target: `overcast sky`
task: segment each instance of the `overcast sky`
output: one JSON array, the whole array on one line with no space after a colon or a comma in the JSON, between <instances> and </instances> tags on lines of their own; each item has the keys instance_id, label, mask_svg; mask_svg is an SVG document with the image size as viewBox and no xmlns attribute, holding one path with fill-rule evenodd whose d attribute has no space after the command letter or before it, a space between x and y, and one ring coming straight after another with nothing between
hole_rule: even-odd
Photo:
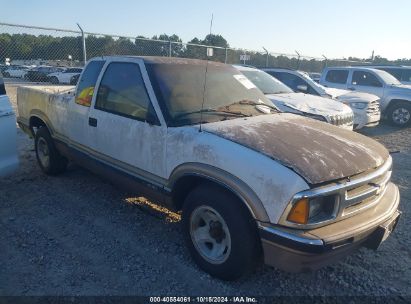
<instances>
[{"instance_id":1,"label":"overcast sky","mask_svg":"<svg viewBox=\"0 0 411 304\"><path fill-rule=\"evenodd\" d=\"M83 0L38 0L34 1L20 0L0 0L0 22L76 29L76 22L80 23L86 31L133 36L142 35L150 37L162 33L179 35L185 42L195 37L202 38L208 34L211 15L214 12L214 24L213 33L223 35L233 47L261 50L263 46L273 52L292 53L296 50L305 55L318 56L325 55L330 58L338 58L352 56L364 58L370 57L373 50L377 54L390 59L411 58L411 36L409 32L410 26L411 1L405 0L378 1L362 0L321 1L317 0L252 0L210 0L206 1L184 0L151 0L147 1L129 0L101 1Z\"/></svg>"}]
</instances>

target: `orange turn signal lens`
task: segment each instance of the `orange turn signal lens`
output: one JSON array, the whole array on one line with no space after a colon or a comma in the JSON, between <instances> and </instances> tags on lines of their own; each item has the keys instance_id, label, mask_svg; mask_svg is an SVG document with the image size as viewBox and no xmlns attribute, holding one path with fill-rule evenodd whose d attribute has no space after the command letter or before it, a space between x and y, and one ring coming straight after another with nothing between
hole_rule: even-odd
<instances>
[{"instance_id":1,"label":"orange turn signal lens","mask_svg":"<svg viewBox=\"0 0 411 304\"><path fill-rule=\"evenodd\" d=\"M306 198L304 198L295 203L292 209L287 218L288 221L293 222L299 224L307 224L309 215L309 200Z\"/></svg>"}]
</instances>

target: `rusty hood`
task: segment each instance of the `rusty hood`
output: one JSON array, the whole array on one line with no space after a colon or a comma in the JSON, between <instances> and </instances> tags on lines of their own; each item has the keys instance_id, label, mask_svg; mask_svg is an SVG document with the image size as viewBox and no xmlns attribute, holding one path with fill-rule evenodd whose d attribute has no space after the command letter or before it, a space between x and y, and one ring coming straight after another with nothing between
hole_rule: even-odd
<instances>
[{"instance_id":1,"label":"rusty hood","mask_svg":"<svg viewBox=\"0 0 411 304\"><path fill-rule=\"evenodd\" d=\"M374 140L354 132L342 129L329 124L287 113L267 115L230 120L215 123L203 124L203 130L259 152L279 162L293 170L301 176L310 184L318 184L356 175L380 166L388 159L389 154L385 147Z\"/></svg>"}]
</instances>

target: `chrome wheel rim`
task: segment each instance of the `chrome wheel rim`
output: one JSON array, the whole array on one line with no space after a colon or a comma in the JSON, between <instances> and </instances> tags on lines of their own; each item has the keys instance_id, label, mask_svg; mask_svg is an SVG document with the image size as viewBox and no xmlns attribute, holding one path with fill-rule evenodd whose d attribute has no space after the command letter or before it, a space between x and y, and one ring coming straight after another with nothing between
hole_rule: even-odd
<instances>
[{"instance_id":1,"label":"chrome wheel rim","mask_svg":"<svg viewBox=\"0 0 411 304\"><path fill-rule=\"evenodd\" d=\"M405 108L399 108L395 110L394 110L392 115L393 121L397 124L405 124L410 121L411 115L411 114L409 110Z\"/></svg>"},{"instance_id":2,"label":"chrome wheel rim","mask_svg":"<svg viewBox=\"0 0 411 304\"><path fill-rule=\"evenodd\" d=\"M196 249L205 260L213 264L223 264L228 258L231 251L231 236L227 225L222 216L214 209L208 206L200 206L193 211L190 218L190 233L191 239Z\"/></svg>"},{"instance_id":3,"label":"chrome wheel rim","mask_svg":"<svg viewBox=\"0 0 411 304\"><path fill-rule=\"evenodd\" d=\"M41 164L44 168L48 168L50 163L50 157L49 148L47 143L44 138L39 138L38 142L37 143L37 153L39 160Z\"/></svg>"}]
</instances>

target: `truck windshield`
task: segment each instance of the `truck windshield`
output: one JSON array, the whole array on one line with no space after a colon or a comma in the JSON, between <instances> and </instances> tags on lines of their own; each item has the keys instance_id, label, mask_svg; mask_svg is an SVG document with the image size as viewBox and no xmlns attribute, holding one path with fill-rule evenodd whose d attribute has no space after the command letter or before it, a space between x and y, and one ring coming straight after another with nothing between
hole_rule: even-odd
<instances>
[{"instance_id":1,"label":"truck windshield","mask_svg":"<svg viewBox=\"0 0 411 304\"><path fill-rule=\"evenodd\" d=\"M291 89L270 75L262 71L256 70L239 70L252 82L265 94L275 94L290 93L294 93Z\"/></svg>"},{"instance_id":2,"label":"truck windshield","mask_svg":"<svg viewBox=\"0 0 411 304\"><path fill-rule=\"evenodd\" d=\"M146 63L147 71L165 117L168 126L179 126L213 122L241 117L267 114L274 110L272 104L258 88L236 69L231 66L213 62L209 62L206 75L206 61L185 61L181 63ZM267 110L262 112L261 106Z\"/></svg>"},{"instance_id":3,"label":"truck windshield","mask_svg":"<svg viewBox=\"0 0 411 304\"><path fill-rule=\"evenodd\" d=\"M393 76L387 72L385 71L379 70L375 70L375 72L386 84L393 85L401 85L401 82L399 81Z\"/></svg>"}]
</instances>

